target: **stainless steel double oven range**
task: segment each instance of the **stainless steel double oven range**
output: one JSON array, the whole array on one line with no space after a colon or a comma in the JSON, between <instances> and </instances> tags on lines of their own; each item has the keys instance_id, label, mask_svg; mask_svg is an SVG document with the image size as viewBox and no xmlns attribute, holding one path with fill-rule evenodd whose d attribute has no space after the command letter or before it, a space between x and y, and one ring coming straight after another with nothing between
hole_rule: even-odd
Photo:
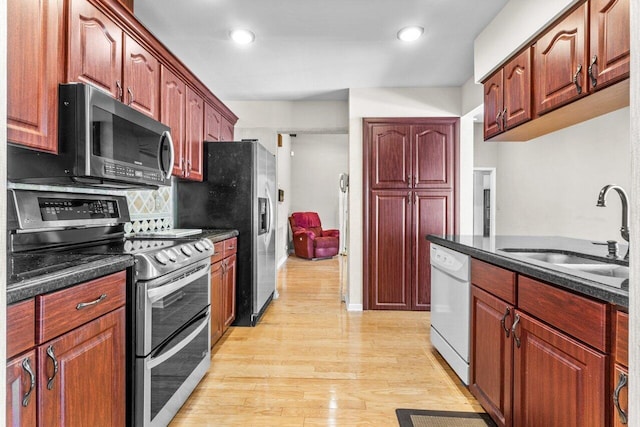
<instances>
[{"instance_id":1,"label":"stainless steel double oven range","mask_svg":"<svg viewBox=\"0 0 640 427\"><path fill-rule=\"evenodd\" d=\"M50 273L70 265L56 265L56 254L107 256L129 254L135 258L135 265L129 274L127 310L128 410L129 423L136 426L165 425L171 420L210 367L210 258L213 254L213 245L206 239L177 240L173 239L147 239L125 238L124 224L130 220L125 196L49 192L14 189L9 191L8 230L13 262L8 274L18 278ZM40 271L33 271L33 262L20 262L21 257L32 260L41 256Z\"/></svg>"}]
</instances>

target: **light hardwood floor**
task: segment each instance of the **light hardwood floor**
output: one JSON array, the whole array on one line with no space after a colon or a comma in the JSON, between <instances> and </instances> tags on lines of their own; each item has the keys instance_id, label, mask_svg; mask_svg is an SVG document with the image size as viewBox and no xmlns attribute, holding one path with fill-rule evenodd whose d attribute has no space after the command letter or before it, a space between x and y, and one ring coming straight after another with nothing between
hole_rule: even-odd
<instances>
[{"instance_id":1,"label":"light hardwood floor","mask_svg":"<svg viewBox=\"0 0 640 427\"><path fill-rule=\"evenodd\" d=\"M173 421L172 426L397 426L395 408L432 409L481 412L483 410L429 343L429 312L374 311L347 312L339 297L341 258L311 262L291 256L278 273L279 300L274 300L257 327L232 327L214 348L210 371Z\"/></svg>"}]
</instances>

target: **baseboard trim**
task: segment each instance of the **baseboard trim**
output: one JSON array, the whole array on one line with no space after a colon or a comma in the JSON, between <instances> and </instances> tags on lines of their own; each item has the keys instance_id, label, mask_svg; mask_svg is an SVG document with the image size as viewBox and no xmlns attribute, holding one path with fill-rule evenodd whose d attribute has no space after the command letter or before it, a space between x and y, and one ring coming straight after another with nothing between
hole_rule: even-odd
<instances>
[{"instance_id":1,"label":"baseboard trim","mask_svg":"<svg viewBox=\"0 0 640 427\"><path fill-rule=\"evenodd\" d=\"M287 255L279 260L277 265L277 269L280 269L284 264L287 261L288 257Z\"/></svg>"},{"instance_id":2,"label":"baseboard trim","mask_svg":"<svg viewBox=\"0 0 640 427\"><path fill-rule=\"evenodd\" d=\"M347 311L363 311L363 304L354 304L351 303L347 304Z\"/></svg>"}]
</instances>

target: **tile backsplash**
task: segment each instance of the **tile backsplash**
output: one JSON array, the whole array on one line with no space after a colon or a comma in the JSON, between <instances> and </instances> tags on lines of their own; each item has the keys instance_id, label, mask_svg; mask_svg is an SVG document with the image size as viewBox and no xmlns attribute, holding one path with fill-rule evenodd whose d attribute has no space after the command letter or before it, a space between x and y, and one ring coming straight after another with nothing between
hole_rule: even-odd
<instances>
[{"instance_id":1,"label":"tile backsplash","mask_svg":"<svg viewBox=\"0 0 640 427\"><path fill-rule=\"evenodd\" d=\"M125 232L129 233L141 231L152 231L173 228L173 186L160 187L156 190L145 189L125 190L104 189L100 188L68 187L13 183L8 182L8 188L23 189L41 191L55 191L60 192L98 194L121 195L125 195L127 199L131 222L125 224Z\"/></svg>"}]
</instances>

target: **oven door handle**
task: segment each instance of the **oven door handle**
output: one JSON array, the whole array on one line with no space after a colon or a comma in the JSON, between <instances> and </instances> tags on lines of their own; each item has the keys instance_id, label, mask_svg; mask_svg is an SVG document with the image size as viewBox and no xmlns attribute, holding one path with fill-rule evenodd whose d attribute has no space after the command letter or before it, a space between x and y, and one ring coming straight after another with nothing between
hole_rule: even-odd
<instances>
[{"instance_id":1,"label":"oven door handle","mask_svg":"<svg viewBox=\"0 0 640 427\"><path fill-rule=\"evenodd\" d=\"M151 357L147 365L147 369L152 369L157 366L163 363L167 360L172 357L180 351L190 343L208 326L210 317L210 311L208 310L205 316L201 325L199 326L191 333L178 344L173 347L168 351L157 357ZM200 316L185 326L186 327L190 326L194 322L199 320L203 317ZM161 348L157 350L161 350Z\"/></svg>"},{"instance_id":2,"label":"oven door handle","mask_svg":"<svg viewBox=\"0 0 640 427\"><path fill-rule=\"evenodd\" d=\"M210 266L207 262L207 265L201 267L195 272L188 274L173 282L151 289L147 291L147 297L151 303L155 302L188 285L194 281L208 274L209 272Z\"/></svg>"}]
</instances>

